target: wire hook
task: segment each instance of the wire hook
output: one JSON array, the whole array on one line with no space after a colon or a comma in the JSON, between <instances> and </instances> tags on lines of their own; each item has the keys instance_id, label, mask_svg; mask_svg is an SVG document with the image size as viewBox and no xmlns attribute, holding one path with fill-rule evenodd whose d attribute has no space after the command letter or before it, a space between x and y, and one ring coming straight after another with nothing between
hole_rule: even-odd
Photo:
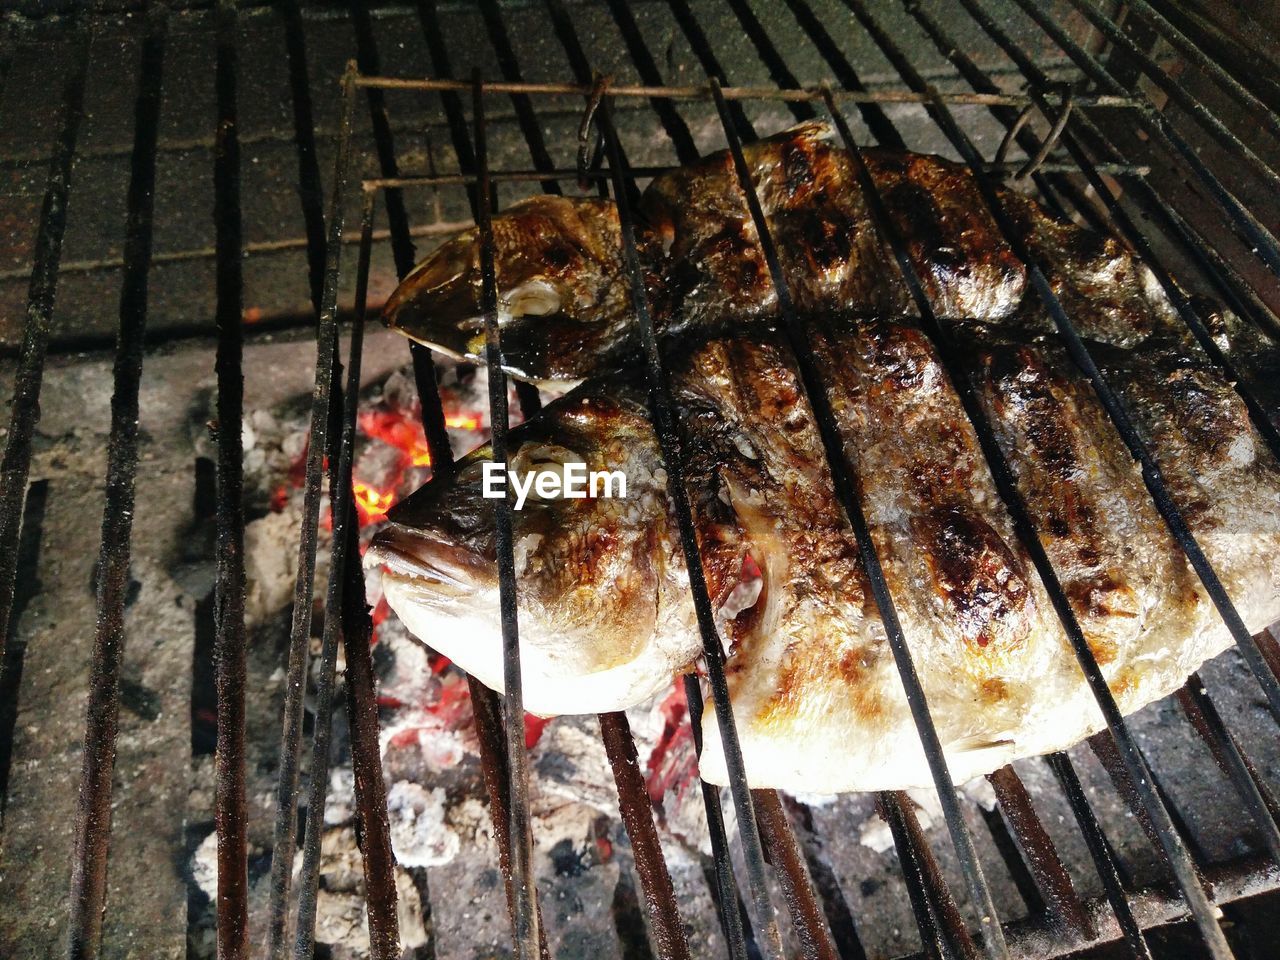
<instances>
[{"instance_id":1,"label":"wire hook","mask_svg":"<svg viewBox=\"0 0 1280 960\"><path fill-rule=\"evenodd\" d=\"M583 189L588 189L592 184L587 175L588 171L597 167L602 156L603 138L602 133L597 126L593 145L591 132L596 112L606 93L608 87L613 81L613 75L596 72L593 87L588 97L578 131L578 141L577 164L579 186Z\"/></svg>"},{"instance_id":2,"label":"wire hook","mask_svg":"<svg viewBox=\"0 0 1280 960\"><path fill-rule=\"evenodd\" d=\"M1074 91L1069 84L1062 84L1060 88L1062 101L1057 115L1052 117L1045 111L1045 117L1052 120L1051 128L1036 153L1012 176L1015 181L1024 180L1036 172L1057 145L1069 119L1074 106ZM1000 164L1004 162L1016 136L1029 121L1036 106L1032 103L1025 106L1006 133L996 152L995 163Z\"/></svg>"}]
</instances>

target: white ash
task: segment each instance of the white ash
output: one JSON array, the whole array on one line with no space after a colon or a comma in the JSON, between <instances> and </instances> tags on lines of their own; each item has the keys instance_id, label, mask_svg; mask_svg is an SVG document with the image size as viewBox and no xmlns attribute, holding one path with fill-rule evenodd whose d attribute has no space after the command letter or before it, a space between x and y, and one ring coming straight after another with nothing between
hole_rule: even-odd
<instances>
[{"instance_id":1,"label":"white ash","mask_svg":"<svg viewBox=\"0 0 1280 960\"><path fill-rule=\"evenodd\" d=\"M296 579L299 530L302 516L301 504L290 502L278 512L271 512L246 524L244 554L246 582L245 611L246 626L251 629L264 623L287 607L292 598Z\"/></svg>"},{"instance_id":2,"label":"white ash","mask_svg":"<svg viewBox=\"0 0 1280 960\"><path fill-rule=\"evenodd\" d=\"M456 831L446 823L446 793L440 786L429 790L418 784L399 780L386 793L392 845L398 862L405 867L426 867L443 865L452 861L461 848L461 839Z\"/></svg>"}]
</instances>

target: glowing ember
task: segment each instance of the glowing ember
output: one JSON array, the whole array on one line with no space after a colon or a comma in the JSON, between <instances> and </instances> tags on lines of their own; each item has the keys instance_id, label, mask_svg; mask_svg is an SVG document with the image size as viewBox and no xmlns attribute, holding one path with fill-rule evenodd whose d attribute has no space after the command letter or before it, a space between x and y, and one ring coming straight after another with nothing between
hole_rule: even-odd
<instances>
[{"instance_id":1,"label":"glowing ember","mask_svg":"<svg viewBox=\"0 0 1280 960\"><path fill-rule=\"evenodd\" d=\"M483 422L479 415L452 414L445 417L446 426L450 428L469 431L477 431L482 428Z\"/></svg>"},{"instance_id":2,"label":"glowing ember","mask_svg":"<svg viewBox=\"0 0 1280 960\"><path fill-rule=\"evenodd\" d=\"M353 491L356 504L362 526L375 521L382 519L395 501L395 490L380 491L360 480L353 480Z\"/></svg>"},{"instance_id":3,"label":"glowing ember","mask_svg":"<svg viewBox=\"0 0 1280 960\"><path fill-rule=\"evenodd\" d=\"M422 425L417 418L407 417L396 411L376 409L363 412L359 415L359 427L368 437L379 440L399 450L412 466L430 466L431 459Z\"/></svg>"}]
</instances>

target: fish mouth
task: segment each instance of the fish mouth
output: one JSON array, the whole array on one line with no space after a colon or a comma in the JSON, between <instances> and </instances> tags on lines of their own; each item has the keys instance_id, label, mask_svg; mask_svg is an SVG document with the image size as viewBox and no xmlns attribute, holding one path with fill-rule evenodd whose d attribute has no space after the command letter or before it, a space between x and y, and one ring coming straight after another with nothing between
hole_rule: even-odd
<instances>
[{"instance_id":1,"label":"fish mouth","mask_svg":"<svg viewBox=\"0 0 1280 960\"><path fill-rule=\"evenodd\" d=\"M430 602L434 596L442 605L495 586L496 580L493 563L469 548L393 524L376 535L363 556L363 565L366 571L379 570L384 579L415 586L415 594L421 602Z\"/></svg>"}]
</instances>

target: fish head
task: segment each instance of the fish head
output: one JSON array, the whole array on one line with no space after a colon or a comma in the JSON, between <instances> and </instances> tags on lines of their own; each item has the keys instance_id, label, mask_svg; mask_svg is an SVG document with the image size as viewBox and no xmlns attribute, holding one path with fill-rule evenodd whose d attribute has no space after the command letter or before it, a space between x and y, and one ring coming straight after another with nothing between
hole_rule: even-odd
<instances>
[{"instance_id":1,"label":"fish head","mask_svg":"<svg viewBox=\"0 0 1280 960\"><path fill-rule=\"evenodd\" d=\"M620 235L616 209L611 201L593 198L569 198L547 195L521 201L492 218L494 268L504 368L513 375L532 381L578 379L592 372L626 345L630 302L621 275ZM479 229L471 229L446 242L405 277L384 306L383 317L387 325L416 341L461 360L484 363L486 334L482 303L482 256Z\"/></svg>"},{"instance_id":2,"label":"fish head","mask_svg":"<svg viewBox=\"0 0 1280 960\"><path fill-rule=\"evenodd\" d=\"M596 712L643 699L670 684L673 675L697 655L697 630L672 629L672 622L692 615L692 610L671 616L674 598L687 605L687 578L669 517L665 475L639 391L593 392L589 381L510 433L510 470L518 478L565 472L566 464L583 463L589 471L620 471L626 478L625 495L617 484L585 497L539 496L536 483L512 516L522 674L526 709L545 714ZM389 524L374 537L364 563L380 580L384 598L409 630L492 689L504 689L503 638L497 558L496 500L485 496L485 469L493 450L485 445L461 460L452 474L439 476L389 512ZM508 482L508 496L515 507L514 482Z\"/></svg>"}]
</instances>

